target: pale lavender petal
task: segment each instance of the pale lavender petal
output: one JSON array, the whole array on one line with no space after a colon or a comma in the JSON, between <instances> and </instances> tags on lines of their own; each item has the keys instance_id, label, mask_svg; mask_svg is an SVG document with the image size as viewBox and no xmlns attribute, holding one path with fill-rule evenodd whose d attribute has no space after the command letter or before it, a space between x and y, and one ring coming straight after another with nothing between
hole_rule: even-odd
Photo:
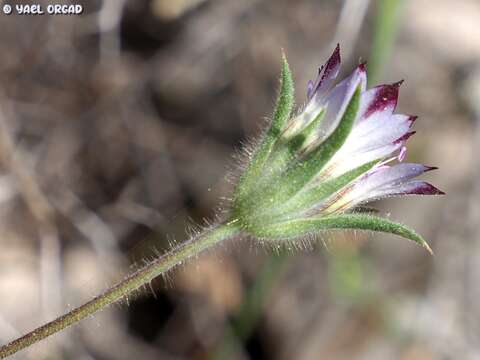
<instances>
[{"instance_id":1,"label":"pale lavender petal","mask_svg":"<svg viewBox=\"0 0 480 360\"><path fill-rule=\"evenodd\" d=\"M411 131L406 133L397 139L396 139L394 143L404 143L412 136L417 132L415 131Z\"/></svg>"},{"instance_id":2,"label":"pale lavender petal","mask_svg":"<svg viewBox=\"0 0 480 360\"><path fill-rule=\"evenodd\" d=\"M427 171L438 169L435 167L430 167L418 164L398 164L394 166L380 166L370 171L365 175L357 180L356 183L345 191L340 191L340 195L334 195L324 202L323 209L328 212L333 212L344 209L349 208L371 201L376 200L390 196L415 194L428 195L439 195L444 193L430 184L423 181L412 181L411 179Z\"/></svg>"},{"instance_id":3,"label":"pale lavender petal","mask_svg":"<svg viewBox=\"0 0 480 360\"><path fill-rule=\"evenodd\" d=\"M402 146L399 153L397 157L398 161L401 162L405 159L407 150L406 146Z\"/></svg>"},{"instance_id":4,"label":"pale lavender petal","mask_svg":"<svg viewBox=\"0 0 480 360\"><path fill-rule=\"evenodd\" d=\"M393 141L397 139L407 132L412 126L416 118L415 116L412 116L400 114L392 114L387 111L378 111L375 115L368 118L363 121L356 124L352 130L352 137L365 137L370 138L373 132L378 132L378 134L384 134L393 131L396 133L390 137Z\"/></svg>"},{"instance_id":5,"label":"pale lavender petal","mask_svg":"<svg viewBox=\"0 0 480 360\"><path fill-rule=\"evenodd\" d=\"M353 205L370 201L392 195L405 193L410 190L413 195L414 187L405 186L405 184L412 183L411 179L420 175L428 171L436 169L436 167L431 167L419 164L407 163L403 163L369 172L364 177L360 178L347 196L348 202Z\"/></svg>"},{"instance_id":6,"label":"pale lavender petal","mask_svg":"<svg viewBox=\"0 0 480 360\"><path fill-rule=\"evenodd\" d=\"M365 70L358 66L357 69L347 78L341 82L329 93L324 101L323 106L325 106L327 110L321 124L317 130L318 137L317 142L323 141L336 127L340 121L354 93L358 86L363 86L366 82L366 74Z\"/></svg>"},{"instance_id":7,"label":"pale lavender petal","mask_svg":"<svg viewBox=\"0 0 480 360\"><path fill-rule=\"evenodd\" d=\"M382 197L386 196L403 195L414 195L412 194L421 195L441 195L446 194L429 183L424 181L413 180L400 184L400 185L383 189L379 194Z\"/></svg>"},{"instance_id":8,"label":"pale lavender petal","mask_svg":"<svg viewBox=\"0 0 480 360\"><path fill-rule=\"evenodd\" d=\"M414 134L408 134L413 122L414 117L399 114L393 115L389 115L383 112L379 112L377 116L371 117L355 125L344 146L343 152L350 153L366 151L397 142L405 142L409 136Z\"/></svg>"},{"instance_id":9,"label":"pale lavender petal","mask_svg":"<svg viewBox=\"0 0 480 360\"><path fill-rule=\"evenodd\" d=\"M393 186L420 175L425 172L436 169L436 168L414 163L402 163L381 170L374 173L367 173L363 179L360 179L357 185L365 194L375 189L379 189L385 186Z\"/></svg>"},{"instance_id":10,"label":"pale lavender petal","mask_svg":"<svg viewBox=\"0 0 480 360\"><path fill-rule=\"evenodd\" d=\"M445 195L445 192L442 191L437 188L431 184L427 182L421 181L413 181L409 182L409 190L405 187L402 193L402 194L406 195L410 194L423 195Z\"/></svg>"},{"instance_id":11,"label":"pale lavender petal","mask_svg":"<svg viewBox=\"0 0 480 360\"><path fill-rule=\"evenodd\" d=\"M354 153L344 153L337 157L337 153L325 167L319 175L319 179L321 180L327 177L336 177L367 163L385 158L401 148L402 144L389 144L369 151Z\"/></svg>"},{"instance_id":12,"label":"pale lavender petal","mask_svg":"<svg viewBox=\"0 0 480 360\"><path fill-rule=\"evenodd\" d=\"M314 84L312 80L309 80L307 84L307 99L311 99L311 98L313 94L314 88Z\"/></svg>"}]
</instances>

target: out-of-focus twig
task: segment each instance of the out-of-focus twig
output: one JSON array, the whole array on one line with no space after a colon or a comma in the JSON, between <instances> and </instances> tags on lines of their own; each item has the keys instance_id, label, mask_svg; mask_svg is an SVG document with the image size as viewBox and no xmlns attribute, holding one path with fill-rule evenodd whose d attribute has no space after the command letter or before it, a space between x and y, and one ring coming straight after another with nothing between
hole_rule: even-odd
<instances>
[{"instance_id":1,"label":"out-of-focus twig","mask_svg":"<svg viewBox=\"0 0 480 360\"><path fill-rule=\"evenodd\" d=\"M120 31L119 26L126 0L107 0L103 1L103 5L98 15L98 25L100 36L100 60L105 62L106 58L111 59L112 56L118 56L120 52Z\"/></svg>"},{"instance_id":2,"label":"out-of-focus twig","mask_svg":"<svg viewBox=\"0 0 480 360\"><path fill-rule=\"evenodd\" d=\"M362 25L370 3L370 0L346 0L342 8L333 39L333 44L329 47L332 48L336 43L340 43L342 47L342 54L345 59L350 58L358 37Z\"/></svg>"},{"instance_id":3,"label":"out-of-focus twig","mask_svg":"<svg viewBox=\"0 0 480 360\"><path fill-rule=\"evenodd\" d=\"M478 342L478 336L480 328L478 321L480 317L480 312L478 306L478 298L480 294L480 289L476 286L480 272L480 242L478 241L478 226L480 219L480 208L479 204L480 194L480 163L477 157L475 159L476 163L473 167L472 195L469 200L468 209L469 209L468 230L470 234L469 238L472 240L477 240L466 243L468 257L465 262L468 270L465 280L465 303L462 307L465 320L465 330L466 340L469 344L469 348L473 349L477 356L480 351L480 346ZM472 72L464 87L464 92L466 102L470 109L474 118L474 130L473 153L477 154L480 149L480 87L479 83L480 75L480 66L478 65Z\"/></svg>"},{"instance_id":4,"label":"out-of-focus twig","mask_svg":"<svg viewBox=\"0 0 480 360\"><path fill-rule=\"evenodd\" d=\"M62 187L60 196L61 200L53 198L53 203L60 213L65 216L90 243L98 257L103 267L111 274L115 274L121 266L122 258L117 245L117 238L115 234L108 224L101 219L95 212L89 210L73 192Z\"/></svg>"},{"instance_id":5,"label":"out-of-focus twig","mask_svg":"<svg viewBox=\"0 0 480 360\"><path fill-rule=\"evenodd\" d=\"M248 292L240 308L234 317L231 329L227 329L227 333L219 347L210 358L215 359L223 359L230 358L234 351L241 348L238 344L239 340L244 341L250 336L261 317L262 310L265 304L265 300L280 276L279 276L285 268L289 257L287 253L283 252L276 255L272 255L267 258L255 280Z\"/></svg>"},{"instance_id":6,"label":"out-of-focus twig","mask_svg":"<svg viewBox=\"0 0 480 360\"><path fill-rule=\"evenodd\" d=\"M60 311L62 306L61 273L60 240L55 222L55 211L42 191L27 163L14 143L12 135L7 124L7 118L13 118L12 111L5 112L5 104L0 114L0 161L15 179L18 190L37 223L37 228L40 241L40 258L41 302L44 316L48 318Z\"/></svg>"},{"instance_id":7,"label":"out-of-focus twig","mask_svg":"<svg viewBox=\"0 0 480 360\"><path fill-rule=\"evenodd\" d=\"M400 10L403 2L402 0L382 0L377 2L377 13L375 17L374 36L368 70L369 72L368 83L372 84L376 82L381 74L382 69L391 51L395 37Z\"/></svg>"}]
</instances>

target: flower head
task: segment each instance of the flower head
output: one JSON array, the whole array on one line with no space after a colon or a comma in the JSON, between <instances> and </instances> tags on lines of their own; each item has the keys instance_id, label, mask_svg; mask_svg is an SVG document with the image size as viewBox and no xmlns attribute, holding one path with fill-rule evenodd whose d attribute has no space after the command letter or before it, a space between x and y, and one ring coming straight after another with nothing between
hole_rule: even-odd
<instances>
[{"instance_id":1,"label":"flower head","mask_svg":"<svg viewBox=\"0 0 480 360\"><path fill-rule=\"evenodd\" d=\"M366 214L357 214L355 209L370 201L392 196L411 195L438 195L443 193L431 184L413 178L436 168L422 165L403 162L406 154L406 141L415 133L411 129L417 117L395 113L401 82L366 89L367 77L365 64L360 64L349 77L334 85L341 64L340 51L338 45L329 60L321 67L315 80L308 82L306 103L300 111L292 116L293 102L293 82L288 65L284 57L281 89L271 124L262 141L251 157L249 166L241 178L236 190L233 207L234 221L238 221L246 232L258 237L269 239L288 239L328 229L363 229L393 233L415 241L429 248L425 241L412 230L386 219Z\"/></svg>"}]
</instances>

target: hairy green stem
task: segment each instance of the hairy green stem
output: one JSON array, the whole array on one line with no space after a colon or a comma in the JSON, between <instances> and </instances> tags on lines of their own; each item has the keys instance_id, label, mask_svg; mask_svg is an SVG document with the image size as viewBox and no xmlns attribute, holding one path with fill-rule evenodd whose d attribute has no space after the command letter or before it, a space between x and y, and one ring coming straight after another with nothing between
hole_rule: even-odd
<instances>
[{"instance_id":1,"label":"hairy green stem","mask_svg":"<svg viewBox=\"0 0 480 360\"><path fill-rule=\"evenodd\" d=\"M147 284L155 278L183 262L189 258L197 255L206 249L222 241L237 235L241 232L232 220L231 222L214 227L205 231L189 241L179 245L142 268L133 273L117 284L100 295L79 307L36 329L0 348L0 358L5 358L33 344L74 324L111 304L123 299L136 290Z\"/></svg>"}]
</instances>

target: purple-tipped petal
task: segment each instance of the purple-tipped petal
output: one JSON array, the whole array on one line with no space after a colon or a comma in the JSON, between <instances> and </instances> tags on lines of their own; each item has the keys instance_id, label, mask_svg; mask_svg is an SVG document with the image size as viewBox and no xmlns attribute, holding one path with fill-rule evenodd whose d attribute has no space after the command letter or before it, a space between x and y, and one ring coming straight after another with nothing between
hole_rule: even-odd
<instances>
[{"instance_id":1,"label":"purple-tipped petal","mask_svg":"<svg viewBox=\"0 0 480 360\"><path fill-rule=\"evenodd\" d=\"M427 171L434 170L433 167L426 166L419 164L411 164L404 163L391 166L380 166L373 169L356 181L354 185L324 201L323 209L329 212L333 212L347 208L351 208L371 201L393 196L408 195L441 195L445 193L425 181L411 180Z\"/></svg>"},{"instance_id":2,"label":"purple-tipped petal","mask_svg":"<svg viewBox=\"0 0 480 360\"><path fill-rule=\"evenodd\" d=\"M310 84L307 90L307 99L310 101L314 96L323 97L326 93L331 87L333 83L339 72L340 66L341 64L340 47L341 46L337 45L334 51L326 63L320 69L317 77L315 81L310 88Z\"/></svg>"},{"instance_id":3,"label":"purple-tipped petal","mask_svg":"<svg viewBox=\"0 0 480 360\"><path fill-rule=\"evenodd\" d=\"M394 196L411 195L444 195L445 193L427 182L418 180L411 180L398 185L380 189L381 190L376 191L368 201Z\"/></svg>"},{"instance_id":4,"label":"purple-tipped petal","mask_svg":"<svg viewBox=\"0 0 480 360\"><path fill-rule=\"evenodd\" d=\"M365 203L370 201L377 200L389 197L411 195L444 195L445 193L432 185L424 181L416 180L411 180L395 186L388 187L380 189L371 193L368 197L364 198L360 201L356 201L355 204Z\"/></svg>"},{"instance_id":5,"label":"purple-tipped petal","mask_svg":"<svg viewBox=\"0 0 480 360\"><path fill-rule=\"evenodd\" d=\"M325 168L320 177L331 174L340 175L344 172L351 170L361 164L383 158L399 150L398 160L403 161L407 150L401 148L405 146L406 140L412 135L409 131L417 117L409 115L393 114L397 101L400 82L389 85L382 85L362 93L359 115L352 131L344 145ZM361 64L357 70L364 74L365 65Z\"/></svg>"},{"instance_id":6,"label":"purple-tipped petal","mask_svg":"<svg viewBox=\"0 0 480 360\"><path fill-rule=\"evenodd\" d=\"M401 82L392 84L388 85L382 85L378 86L366 91L362 96L362 100L360 106L360 114L361 119L365 119L371 116L375 113L380 112L388 112L392 114L397 104L398 99L399 89Z\"/></svg>"},{"instance_id":7,"label":"purple-tipped petal","mask_svg":"<svg viewBox=\"0 0 480 360\"><path fill-rule=\"evenodd\" d=\"M417 132L415 131L410 131L400 137L394 141L394 144L403 143L405 142L412 136Z\"/></svg>"},{"instance_id":8,"label":"purple-tipped petal","mask_svg":"<svg viewBox=\"0 0 480 360\"><path fill-rule=\"evenodd\" d=\"M315 183L338 177L365 164L376 163L374 169L356 179L317 206L327 213L341 211L372 200L389 196L413 194L430 195L444 194L432 185L423 181L416 181L411 179L435 168L417 164L402 163L407 154L406 142L416 132L411 129L418 116L394 114L397 104L400 87L403 81L366 90L366 64L360 64L350 77L341 82L332 89L331 85L339 71L340 61L338 46L328 61L319 71L317 79L308 83L307 96L309 100L300 116L296 118L297 128L303 128L322 112L323 116L317 130L315 139L307 145L315 146L323 141L337 126L355 90L360 86L361 92L360 105L354 125L345 142L316 176ZM396 158L399 163L393 166L386 166Z\"/></svg>"},{"instance_id":9,"label":"purple-tipped petal","mask_svg":"<svg viewBox=\"0 0 480 360\"><path fill-rule=\"evenodd\" d=\"M361 122L357 122L342 148L337 152L326 167L324 171L335 175L340 175L347 171L351 170L358 166L390 155L399 150L401 150L401 157L405 155L405 149L402 153L401 149L405 144L406 137L411 127L411 117L399 114L391 115L387 113L378 113L377 116L373 116ZM402 142L396 140L403 138Z\"/></svg>"},{"instance_id":10,"label":"purple-tipped petal","mask_svg":"<svg viewBox=\"0 0 480 360\"><path fill-rule=\"evenodd\" d=\"M421 164L409 163L402 163L383 169L366 178L363 185L361 180L359 181L359 185L372 190L387 186L393 186L401 183L412 178L420 175L425 172L431 168Z\"/></svg>"},{"instance_id":11,"label":"purple-tipped petal","mask_svg":"<svg viewBox=\"0 0 480 360\"><path fill-rule=\"evenodd\" d=\"M408 116L408 121L410 122L410 126L414 126L413 125L416 121L418 118L418 116L413 115L409 115L411 116Z\"/></svg>"},{"instance_id":12,"label":"purple-tipped petal","mask_svg":"<svg viewBox=\"0 0 480 360\"><path fill-rule=\"evenodd\" d=\"M433 170L431 167L420 164L408 163L403 163L388 167L381 167L380 170L374 169L359 179L351 192L350 197L352 202L359 203L394 195L408 194L412 194L424 188L427 195L426 186L423 186L424 182L410 180L428 171Z\"/></svg>"},{"instance_id":13,"label":"purple-tipped petal","mask_svg":"<svg viewBox=\"0 0 480 360\"><path fill-rule=\"evenodd\" d=\"M427 182L421 181L411 181L404 184L398 188L396 194L401 195L444 195L445 193L437 188L431 184Z\"/></svg>"},{"instance_id":14,"label":"purple-tipped petal","mask_svg":"<svg viewBox=\"0 0 480 360\"><path fill-rule=\"evenodd\" d=\"M366 73L358 67L350 76L335 86L325 99L322 105L326 107L326 112L321 124L317 130L318 137L317 142L323 141L333 130L337 126L358 86L362 87L365 86L366 80Z\"/></svg>"},{"instance_id":15,"label":"purple-tipped petal","mask_svg":"<svg viewBox=\"0 0 480 360\"><path fill-rule=\"evenodd\" d=\"M397 114L392 115L387 112L380 112L375 116L373 116L363 121L356 123L352 131L351 139L351 143L356 143L360 142L373 144L378 143L383 144L392 143L409 132L412 124L408 116Z\"/></svg>"}]
</instances>

